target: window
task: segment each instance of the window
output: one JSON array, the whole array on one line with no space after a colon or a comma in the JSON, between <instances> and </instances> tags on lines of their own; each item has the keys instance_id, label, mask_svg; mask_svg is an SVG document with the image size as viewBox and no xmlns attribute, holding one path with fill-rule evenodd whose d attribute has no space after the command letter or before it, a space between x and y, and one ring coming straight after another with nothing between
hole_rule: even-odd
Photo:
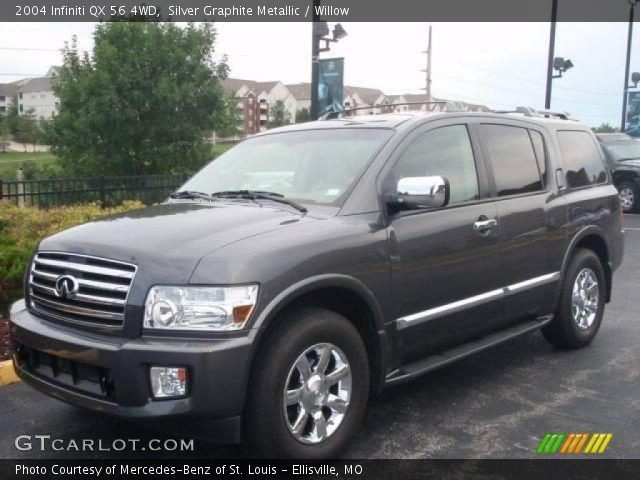
<instances>
[{"instance_id":1,"label":"window","mask_svg":"<svg viewBox=\"0 0 640 480\"><path fill-rule=\"evenodd\" d=\"M403 153L393 169L396 183L400 178L442 175L448 179L450 186L450 205L479 199L479 190L475 163L471 144L466 126L462 125L456 125L434 129L423 134L414 141Z\"/></svg>"},{"instance_id":2,"label":"window","mask_svg":"<svg viewBox=\"0 0 640 480\"><path fill-rule=\"evenodd\" d=\"M497 196L504 196L539 191L543 188L537 160L528 130L524 128L502 125L492 125L486 124L480 126L481 132L490 160L496 185Z\"/></svg>"},{"instance_id":3,"label":"window","mask_svg":"<svg viewBox=\"0 0 640 480\"><path fill-rule=\"evenodd\" d=\"M6 101L6 97L4 96L0 96L0 102L4 102Z\"/></svg>"},{"instance_id":4,"label":"window","mask_svg":"<svg viewBox=\"0 0 640 480\"><path fill-rule=\"evenodd\" d=\"M567 185L571 188L576 188L605 182L607 178L603 161L595 143L589 133L582 131L559 131L557 135L566 170Z\"/></svg>"},{"instance_id":5,"label":"window","mask_svg":"<svg viewBox=\"0 0 640 480\"><path fill-rule=\"evenodd\" d=\"M25 111L24 110L23 104L20 104L19 107L19 111L21 112Z\"/></svg>"},{"instance_id":6,"label":"window","mask_svg":"<svg viewBox=\"0 0 640 480\"><path fill-rule=\"evenodd\" d=\"M232 148L205 167L184 185L181 189L209 192L244 189L270 191L304 203L328 205L341 205L347 193L358 179L372 158L392 134L392 130L359 128L355 129L338 129L304 130L278 133L250 138Z\"/></svg>"},{"instance_id":7,"label":"window","mask_svg":"<svg viewBox=\"0 0 640 480\"><path fill-rule=\"evenodd\" d=\"M536 131L530 130L531 139L532 141L542 181L543 188L546 187L547 182L546 175L546 152L545 143L542 134Z\"/></svg>"},{"instance_id":8,"label":"window","mask_svg":"<svg viewBox=\"0 0 640 480\"><path fill-rule=\"evenodd\" d=\"M19 94L19 99L22 100L23 98L23 94L21 91Z\"/></svg>"}]
</instances>

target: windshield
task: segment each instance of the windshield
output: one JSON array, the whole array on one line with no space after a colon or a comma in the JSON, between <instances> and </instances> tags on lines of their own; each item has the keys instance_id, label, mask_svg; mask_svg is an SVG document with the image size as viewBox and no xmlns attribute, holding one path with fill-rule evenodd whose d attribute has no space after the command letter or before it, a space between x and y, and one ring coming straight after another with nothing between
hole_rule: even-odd
<instances>
[{"instance_id":1,"label":"windshield","mask_svg":"<svg viewBox=\"0 0 640 480\"><path fill-rule=\"evenodd\" d=\"M344 200L344 195L351 187L378 150L392 134L391 130L375 129L353 129L335 130L324 129L319 130L293 131L254 137L239 144L206 166L180 189L211 194L218 192L242 190L268 192L282 195L288 199L324 205L340 205Z\"/></svg>"},{"instance_id":2,"label":"windshield","mask_svg":"<svg viewBox=\"0 0 640 480\"><path fill-rule=\"evenodd\" d=\"M603 146L611 160L615 162L627 160L640 160L640 141L631 141L612 144L614 143L604 144Z\"/></svg>"}]
</instances>

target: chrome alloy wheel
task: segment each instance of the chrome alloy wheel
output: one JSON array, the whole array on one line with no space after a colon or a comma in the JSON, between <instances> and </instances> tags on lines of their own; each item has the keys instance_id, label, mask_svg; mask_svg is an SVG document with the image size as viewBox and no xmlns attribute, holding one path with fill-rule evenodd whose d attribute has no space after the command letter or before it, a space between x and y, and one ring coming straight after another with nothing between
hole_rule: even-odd
<instances>
[{"instance_id":1,"label":"chrome alloy wheel","mask_svg":"<svg viewBox=\"0 0 640 480\"><path fill-rule=\"evenodd\" d=\"M624 211L629 210L633 207L635 200L635 195L633 189L629 187L623 187L619 192L620 201Z\"/></svg>"},{"instance_id":2,"label":"chrome alloy wheel","mask_svg":"<svg viewBox=\"0 0 640 480\"><path fill-rule=\"evenodd\" d=\"M348 409L352 391L352 373L346 356L337 346L322 342L309 348L297 358L288 375L283 396L284 417L290 432L299 442L307 444L318 444L332 435L342 422Z\"/></svg>"},{"instance_id":3,"label":"chrome alloy wheel","mask_svg":"<svg viewBox=\"0 0 640 480\"><path fill-rule=\"evenodd\" d=\"M599 294L598 281L594 272L588 268L583 268L577 275L573 288L571 305L573 318L579 328L585 330L591 326L597 314L598 308Z\"/></svg>"}]
</instances>

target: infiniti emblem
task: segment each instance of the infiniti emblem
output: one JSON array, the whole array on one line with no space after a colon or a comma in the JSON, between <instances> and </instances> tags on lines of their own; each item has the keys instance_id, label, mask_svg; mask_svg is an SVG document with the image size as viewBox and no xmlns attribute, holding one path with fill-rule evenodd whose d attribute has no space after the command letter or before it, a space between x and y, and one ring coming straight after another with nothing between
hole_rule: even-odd
<instances>
[{"instance_id":1,"label":"infiniti emblem","mask_svg":"<svg viewBox=\"0 0 640 480\"><path fill-rule=\"evenodd\" d=\"M56 279L55 286L55 292L56 296L65 298L70 299L76 296L79 290L79 285L78 280L74 277L70 275L62 275Z\"/></svg>"}]
</instances>

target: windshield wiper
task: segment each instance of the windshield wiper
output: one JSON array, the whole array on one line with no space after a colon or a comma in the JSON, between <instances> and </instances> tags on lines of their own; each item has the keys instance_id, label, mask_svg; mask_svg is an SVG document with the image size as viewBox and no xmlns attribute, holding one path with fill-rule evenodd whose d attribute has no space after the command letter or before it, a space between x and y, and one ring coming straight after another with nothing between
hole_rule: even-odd
<instances>
[{"instance_id":1,"label":"windshield wiper","mask_svg":"<svg viewBox=\"0 0 640 480\"><path fill-rule=\"evenodd\" d=\"M303 213L308 212L307 208L291 200L285 198L282 194L271 192L252 190L230 190L228 191L224 191L216 192L211 194L212 197L229 198L240 198L253 200L260 199L270 200L276 202L286 204L294 208Z\"/></svg>"},{"instance_id":2,"label":"windshield wiper","mask_svg":"<svg viewBox=\"0 0 640 480\"><path fill-rule=\"evenodd\" d=\"M212 200L212 196L208 194L202 192L186 190L175 192L170 195L170 198L175 199L186 199L190 198L195 199L199 199Z\"/></svg>"}]
</instances>

